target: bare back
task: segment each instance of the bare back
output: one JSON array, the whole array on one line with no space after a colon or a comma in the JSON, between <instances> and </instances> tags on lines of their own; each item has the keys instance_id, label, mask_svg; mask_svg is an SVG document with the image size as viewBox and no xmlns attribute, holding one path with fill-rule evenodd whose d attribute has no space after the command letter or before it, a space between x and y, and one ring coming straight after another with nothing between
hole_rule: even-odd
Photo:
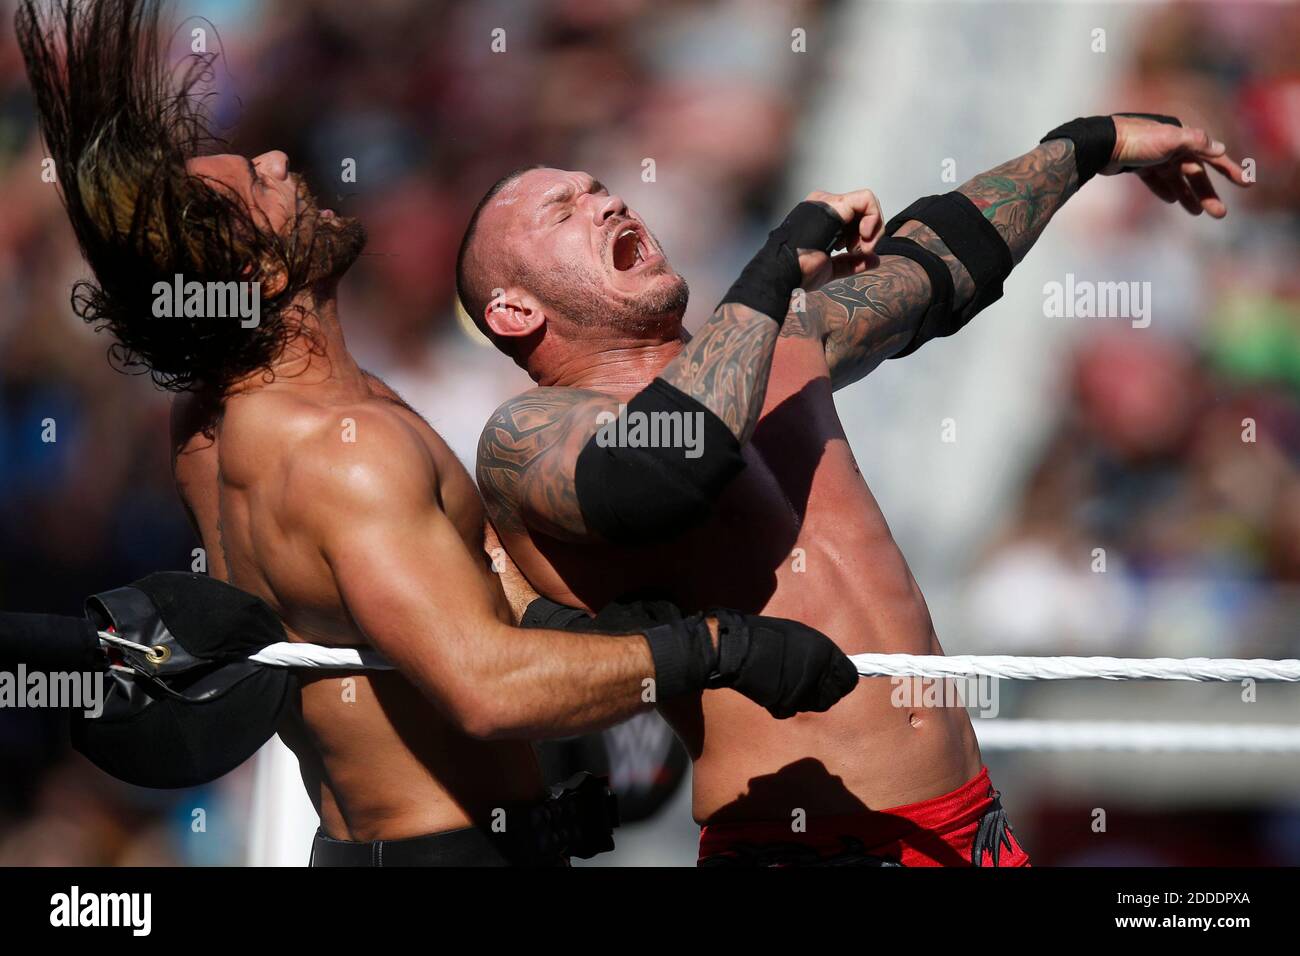
<instances>
[{"instance_id":1,"label":"bare back","mask_svg":"<svg viewBox=\"0 0 1300 956\"><path fill-rule=\"evenodd\" d=\"M291 640L330 645L367 644L344 603L328 560L294 517L310 490L296 474L322 440L348 441L348 431L378 420L408 430L413 438L410 454L427 454L434 481L429 490L448 519L446 548L463 547L477 558L480 581L451 583L481 613L509 620L509 607L481 549L484 521L481 501L468 474L435 432L380 382L368 377L357 381L261 387L217 403L185 395L173 409L174 475L182 497L201 536L212 575L260 596L279 613ZM481 741L462 734L417 687L397 673L303 675L299 701L279 733L299 759L303 779L327 834L338 839L392 839L462 827L504 803L536 799L542 786L529 743Z\"/></svg>"}]
</instances>

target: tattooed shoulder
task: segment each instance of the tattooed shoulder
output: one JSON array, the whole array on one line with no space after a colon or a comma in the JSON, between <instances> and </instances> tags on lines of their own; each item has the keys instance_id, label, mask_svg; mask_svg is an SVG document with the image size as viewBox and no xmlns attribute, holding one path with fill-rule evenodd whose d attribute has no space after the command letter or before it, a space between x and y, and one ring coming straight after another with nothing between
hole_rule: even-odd
<instances>
[{"instance_id":1,"label":"tattooed shoulder","mask_svg":"<svg viewBox=\"0 0 1300 956\"><path fill-rule=\"evenodd\" d=\"M479 486L493 520L500 527L516 531L524 526L521 511L532 493L542 486L556 487L571 481L564 469L565 449L574 446L574 457L594 428L594 405L606 403L606 396L582 389L546 387L538 388L512 398L493 411L481 434L477 454L477 476ZM568 507L557 501L560 511Z\"/></svg>"}]
</instances>

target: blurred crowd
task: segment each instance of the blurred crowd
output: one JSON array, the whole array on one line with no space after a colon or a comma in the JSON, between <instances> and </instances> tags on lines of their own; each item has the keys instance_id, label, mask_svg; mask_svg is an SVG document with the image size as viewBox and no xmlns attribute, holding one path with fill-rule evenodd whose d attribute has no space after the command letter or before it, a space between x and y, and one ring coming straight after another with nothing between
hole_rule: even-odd
<instances>
[{"instance_id":1,"label":"blurred crowd","mask_svg":"<svg viewBox=\"0 0 1300 956\"><path fill-rule=\"evenodd\" d=\"M1300 18L1296 6L1227 4L1174 4L1149 10L1129 73L1107 101L1156 112L1176 112L1228 143L1231 156L1248 158L1256 182L1244 193L1217 179L1230 216L1215 228L1172 214L1133 178L1111 191L1112 205L1105 208L1104 241L1081 253L1079 278L1149 281L1154 292L1150 327L1109 319L1074 318L1073 350L1061 371L1059 420L1036 461L1028 461L1021 499L969 583L970 612L982 646L1002 653L1143 656L1296 657L1300 651L1300 288Z\"/></svg>"},{"instance_id":2,"label":"blurred crowd","mask_svg":"<svg viewBox=\"0 0 1300 956\"><path fill-rule=\"evenodd\" d=\"M537 162L590 170L645 217L692 286L692 323L708 312L770 224L772 197L781 194L798 110L820 81L818 58L785 57L793 27L816 28L828 5L755 0L703 4L672 0L556 0L546 3L367 0L175 0L181 46L196 26L209 28L217 59L211 107L217 129L239 153L283 149L326 204L364 221L369 248L341 289L344 330L363 365L387 379L468 459L487 413L522 384L521 373L486 346L454 305L453 260L463 226L479 194L508 169ZM1208 254L1192 231L1172 231L1157 202L1134 202L1111 212L1123 228L1103 252L1161 287L1184 290L1156 304L1179 315L1140 331L1097 322L1083 330L1062 382L1061 422L1026 474L1023 497L968 582L969 600L980 639L1006 653L1100 652L1296 656L1294 625L1300 605L1300 277L1300 75L1296 71L1296 7L1156 6L1122 100L1139 108L1195 101L1200 119L1257 160L1258 182L1250 194L1229 196L1232 244ZM191 568L197 543L170 486L166 395L112 370L105 341L74 319L67 297L83 266L53 189L42 181L32 105L11 28L13 2L0 0L0 608L79 614L83 597L155 570ZM119 785L68 752L59 720L43 713L0 710L0 863L238 863L242 858L248 769L197 793L153 793ZM356 161L355 183L340 176L346 159ZM1105 573L1095 573L1095 549L1104 549Z\"/></svg>"}]
</instances>

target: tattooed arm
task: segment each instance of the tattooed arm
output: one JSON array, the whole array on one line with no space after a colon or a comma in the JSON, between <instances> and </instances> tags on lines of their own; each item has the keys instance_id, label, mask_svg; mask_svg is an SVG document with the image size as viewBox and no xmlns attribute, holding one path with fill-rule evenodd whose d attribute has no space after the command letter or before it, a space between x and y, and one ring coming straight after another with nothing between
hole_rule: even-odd
<instances>
[{"instance_id":1,"label":"tattooed arm","mask_svg":"<svg viewBox=\"0 0 1300 956\"><path fill-rule=\"evenodd\" d=\"M577 388L541 387L511 398L493 413L481 433L477 454L477 480L493 525L504 535L522 533L528 526L565 540L580 540L590 536L576 496L575 471L578 454L598 428L597 416L604 412L617 412L617 401L600 393Z\"/></svg>"},{"instance_id":2,"label":"tattooed arm","mask_svg":"<svg viewBox=\"0 0 1300 956\"><path fill-rule=\"evenodd\" d=\"M928 277L919 265L901 256L883 255L878 267L860 275L834 281L807 297L807 313L788 317L782 335L823 338L835 389L858 380L908 344L930 304L931 292ZM1050 219L1077 187L1073 145L1069 140L1050 140L1021 156L977 176L959 187L995 226L1018 264L1037 239ZM966 308L976 291L969 273L929 227L910 220L895 233L898 238L908 238L940 257L950 270L954 286L953 309Z\"/></svg>"},{"instance_id":3,"label":"tattooed arm","mask_svg":"<svg viewBox=\"0 0 1300 956\"><path fill-rule=\"evenodd\" d=\"M715 312L711 319L683 348L680 354L662 370L659 378L694 398L719 417L742 443L748 440L757 422L763 401L774 350L780 328L772 319L741 303L724 303Z\"/></svg>"},{"instance_id":4,"label":"tattooed arm","mask_svg":"<svg viewBox=\"0 0 1300 956\"><path fill-rule=\"evenodd\" d=\"M711 319L687 344L680 355L664 369L659 378L705 405L725 423L740 442L746 442L757 424L780 327L765 314L739 302L726 302L717 309ZM883 230L883 218L873 192L864 189L842 194L814 191L804 200L821 206L842 223L846 253L833 257L823 251L799 247L797 256L804 290L816 289L834 276L860 272ZM783 303L790 293L784 292Z\"/></svg>"},{"instance_id":5,"label":"tattooed arm","mask_svg":"<svg viewBox=\"0 0 1300 956\"><path fill-rule=\"evenodd\" d=\"M899 257L882 255L879 267L863 275L834 282L808 297L808 312L798 323L787 320L784 334L823 337L835 388L863 378L882 361L906 347L922 319L930 301L930 285L922 267ZM1211 168L1239 187L1248 185L1241 166L1226 155L1226 148L1201 128L1177 126L1136 115L1112 116L1115 135L1109 161L1097 171L1111 176L1131 169L1162 202L1180 204L1188 213L1222 218L1226 211L1206 171ZM1017 265L1037 240L1049 220L1079 187L1078 160L1073 140L1055 137L1020 157L977 176L959 188L997 229ZM928 226L910 220L895 235L912 240L943 259L954 281L954 311L967 307L976 291L970 275Z\"/></svg>"}]
</instances>

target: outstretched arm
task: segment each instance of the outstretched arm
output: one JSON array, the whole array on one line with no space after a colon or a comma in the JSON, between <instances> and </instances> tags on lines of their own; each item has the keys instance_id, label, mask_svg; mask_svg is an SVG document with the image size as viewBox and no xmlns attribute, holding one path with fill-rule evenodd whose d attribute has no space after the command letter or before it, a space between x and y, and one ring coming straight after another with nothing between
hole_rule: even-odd
<instances>
[{"instance_id":1,"label":"outstretched arm","mask_svg":"<svg viewBox=\"0 0 1300 956\"><path fill-rule=\"evenodd\" d=\"M910 344L930 307L933 291L929 276L917 262L897 255L881 254L879 266L861 275L835 281L808 296L806 315L788 318L782 334L822 337L836 388L852 383ZM1110 160L1099 171L1106 176L1133 168L1156 196L1169 203L1179 202L1188 212L1221 218L1227 213L1205 170L1211 166L1237 185L1246 185L1242 170L1204 130L1172 126L1142 117L1114 117L1116 137ZM1025 154L974 177L958 188L1002 238L1013 263L1020 263L1053 216L1079 188L1079 167L1075 143L1067 137L1047 140ZM968 310L978 290L969 271L930 227L914 220L905 222L893 237L911 240L940 258L952 279L952 311Z\"/></svg>"}]
</instances>

